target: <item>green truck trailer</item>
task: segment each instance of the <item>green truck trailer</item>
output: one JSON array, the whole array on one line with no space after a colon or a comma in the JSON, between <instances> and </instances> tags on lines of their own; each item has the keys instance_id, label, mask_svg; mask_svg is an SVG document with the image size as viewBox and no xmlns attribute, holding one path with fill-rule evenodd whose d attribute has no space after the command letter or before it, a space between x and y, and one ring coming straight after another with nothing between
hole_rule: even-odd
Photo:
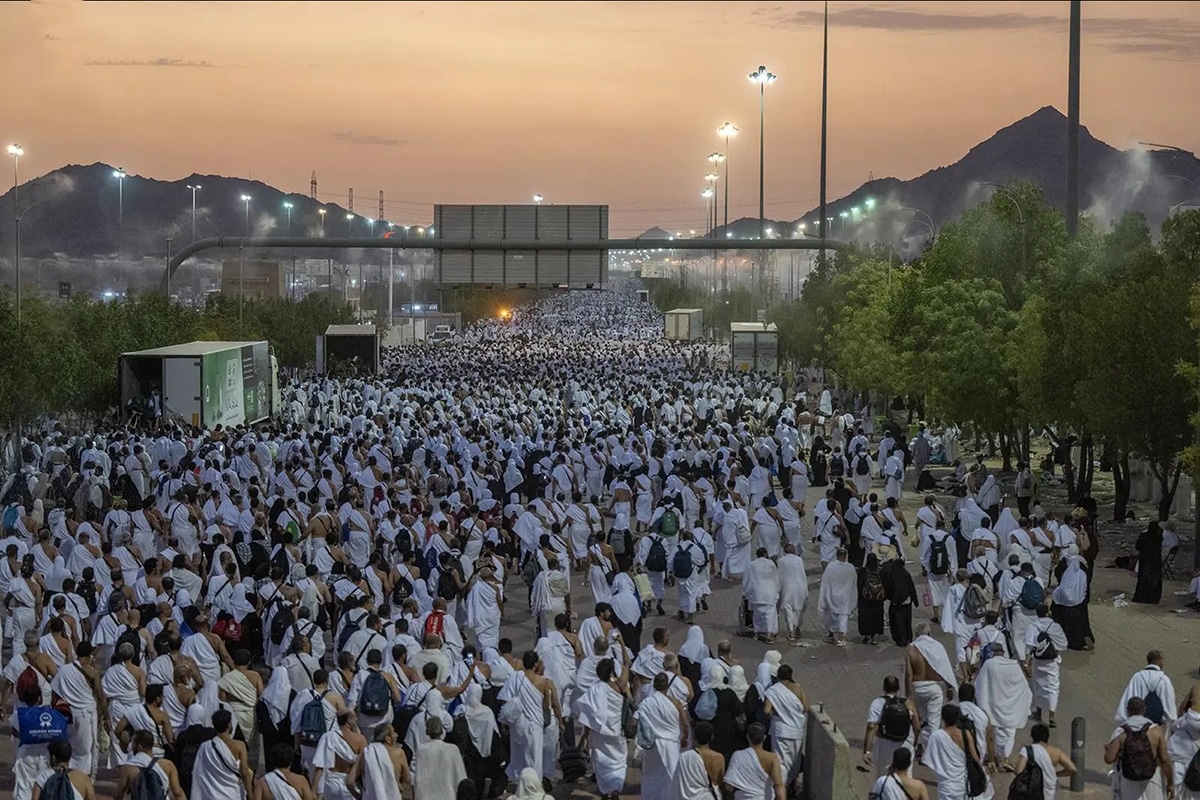
<instances>
[{"instance_id":1,"label":"green truck trailer","mask_svg":"<svg viewBox=\"0 0 1200 800\"><path fill-rule=\"evenodd\" d=\"M122 412L127 419L133 415L168 418L199 428L212 429L219 425L226 427L261 422L278 414L281 406L277 362L268 342L197 342L122 354L118 366Z\"/></svg>"}]
</instances>

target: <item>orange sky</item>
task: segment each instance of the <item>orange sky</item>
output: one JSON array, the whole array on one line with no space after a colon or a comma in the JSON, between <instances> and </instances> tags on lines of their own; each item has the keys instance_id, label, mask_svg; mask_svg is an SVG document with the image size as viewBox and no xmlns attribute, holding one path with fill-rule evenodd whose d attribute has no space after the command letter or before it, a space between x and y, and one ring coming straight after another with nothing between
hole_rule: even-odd
<instances>
[{"instance_id":1,"label":"orange sky","mask_svg":"<svg viewBox=\"0 0 1200 800\"><path fill-rule=\"evenodd\" d=\"M23 176L42 174L67 163L105 161L144 176L175 180L193 172L251 176L288 190L307 194L310 172L317 171L322 199L345 201L346 189L354 186L357 211L372 216L382 188L389 219L425 223L435 202L527 203L536 190L549 202L610 204L613 234L633 234L653 224L684 230L702 226L705 156L722 145L713 131L728 118L743 131L731 148L731 218L757 214L757 93L745 75L762 63L781 77L767 92L767 216L793 218L817 204L821 46L818 3L812 2L298 2L94 2L37 0L0 3L0 140L24 145ZM987 2L831 3L829 197L857 188L869 175L908 178L955 160L997 129L1050 103L1066 111L1067 2ZM1082 120L1095 135L1121 148L1141 139L1200 150L1200 2L1089 2L1083 4Z\"/></svg>"}]
</instances>

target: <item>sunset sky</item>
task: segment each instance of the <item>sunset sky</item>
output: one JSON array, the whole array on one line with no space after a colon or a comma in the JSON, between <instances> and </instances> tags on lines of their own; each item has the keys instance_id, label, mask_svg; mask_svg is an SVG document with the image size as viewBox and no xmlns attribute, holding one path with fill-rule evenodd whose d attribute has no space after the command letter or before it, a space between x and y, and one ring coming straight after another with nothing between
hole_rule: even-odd
<instances>
[{"instance_id":1,"label":"sunset sky","mask_svg":"<svg viewBox=\"0 0 1200 800\"><path fill-rule=\"evenodd\" d=\"M0 142L24 145L24 179L73 163L108 162L143 176L172 180L197 172L251 177L307 195L311 171L317 171L321 199L343 202L353 186L357 212L373 216L381 188L387 217L398 222L427 222L434 202L524 203L539 191L549 203L608 203L614 234L634 234L654 224L682 230L702 226L705 156L724 147L714 132L727 119L742 129L730 148L731 218L756 215L758 182L758 97L746 75L761 63L780 76L766 91L767 216L796 218L817 203L821 51L820 2L95 2L36 0L0 3ZM830 2L829 197L849 192L873 175L910 178L960 158L972 144L1046 104L1066 110L1067 2ZM1200 150L1200 2L1096 2L1083 3L1082 120L1095 136L1121 148L1146 140Z\"/></svg>"}]
</instances>

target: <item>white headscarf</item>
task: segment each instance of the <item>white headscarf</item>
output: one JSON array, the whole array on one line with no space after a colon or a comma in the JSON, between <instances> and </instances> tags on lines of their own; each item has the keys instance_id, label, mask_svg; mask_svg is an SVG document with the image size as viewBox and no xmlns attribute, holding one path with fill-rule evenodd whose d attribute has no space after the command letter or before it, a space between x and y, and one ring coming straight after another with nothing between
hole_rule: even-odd
<instances>
[{"instance_id":1,"label":"white headscarf","mask_svg":"<svg viewBox=\"0 0 1200 800\"><path fill-rule=\"evenodd\" d=\"M1008 537L1011 533L1019 528L1019 524L1010 508L1004 508L1000 513L996 523L993 527L993 531L998 537ZM1004 544L1004 539L1002 538L1000 543Z\"/></svg>"},{"instance_id":2,"label":"white headscarf","mask_svg":"<svg viewBox=\"0 0 1200 800\"><path fill-rule=\"evenodd\" d=\"M1078 606L1084 602L1087 594L1087 576L1084 570L1084 558L1079 555L1073 555L1069 560L1059 585L1053 593L1053 603L1069 607Z\"/></svg>"},{"instance_id":3,"label":"white headscarf","mask_svg":"<svg viewBox=\"0 0 1200 800\"><path fill-rule=\"evenodd\" d=\"M711 660L708 664L706 669L703 673L699 686L700 691L723 688L725 681L725 673L721 664L715 660Z\"/></svg>"},{"instance_id":4,"label":"white headscarf","mask_svg":"<svg viewBox=\"0 0 1200 800\"><path fill-rule=\"evenodd\" d=\"M697 625L693 625L689 628L685 643L678 649L678 657L687 659L693 663L698 665L711 655L706 644L703 629Z\"/></svg>"},{"instance_id":5,"label":"white headscarf","mask_svg":"<svg viewBox=\"0 0 1200 800\"><path fill-rule=\"evenodd\" d=\"M482 688L479 684L472 682L465 691L464 698L463 713L466 720L472 741L482 757L487 758L491 753L494 735L499 732L493 711L482 703Z\"/></svg>"},{"instance_id":6,"label":"white headscarf","mask_svg":"<svg viewBox=\"0 0 1200 800\"><path fill-rule=\"evenodd\" d=\"M764 661L758 665L756 672L756 679L754 685L758 692L759 697L762 698L772 683L773 679L771 665Z\"/></svg>"},{"instance_id":7,"label":"white headscarf","mask_svg":"<svg viewBox=\"0 0 1200 800\"><path fill-rule=\"evenodd\" d=\"M729 688L732 689L739 700L744 700L746 694L750 687L746 677L744 668L740 665L736 665L731 668L729 678Z\"/></svg>"},{"instance_id":8,"label":"white headscarf","mask_svg":"<svg viewBox=\"0 0 1200 800\"><path fill-rule=\"evenodd\" d=\"M527 767L520 773L517 791L512 797L516 800L553 800L542 791L542 781L540 775L532 768Z\"/></svg>"}]
</instances>

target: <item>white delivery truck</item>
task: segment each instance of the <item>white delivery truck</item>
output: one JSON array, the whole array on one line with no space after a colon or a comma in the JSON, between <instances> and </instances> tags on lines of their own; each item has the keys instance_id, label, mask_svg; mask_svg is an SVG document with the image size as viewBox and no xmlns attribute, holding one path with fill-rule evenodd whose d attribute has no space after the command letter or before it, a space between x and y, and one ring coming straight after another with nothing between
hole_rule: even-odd
<instances>
[{"instance_id":1,"label":"white delivery truck","mask_svg":"<svg viewBox=\"0 0 1200 800\"><path fill-rule=\"evenodd\" d=\"M730 327L731 333L731 369L740 372L757 371L767 373L777 372L779 367L778 356L778 331L775 323L751 322L733 322Z\"/></svg>"},{"instance_id":2,"label":"white delivery truck","mask_svg":"<svg viewBox=\"0 0 1200 800\"><path fill-rule=\"evenodd\" d=\"M665 335L667 339L678 340L693 340L701 338L703 334L703 309L687 309L679 308L665 312Z\"/></svg>"},{"instance_id":3,"label":"white delivery truck","mask_svg":"<svg viewBox=\"0 0 1200 800\"><path fill-rule=\"evenodd\" d=\"M277 361L267 342L197 342L121 354L118 369L122 413L127 420L136 415L145 418L163 417L204 429L254 424L278 415L281 405Z\"/></svg>"}]
</instances>

